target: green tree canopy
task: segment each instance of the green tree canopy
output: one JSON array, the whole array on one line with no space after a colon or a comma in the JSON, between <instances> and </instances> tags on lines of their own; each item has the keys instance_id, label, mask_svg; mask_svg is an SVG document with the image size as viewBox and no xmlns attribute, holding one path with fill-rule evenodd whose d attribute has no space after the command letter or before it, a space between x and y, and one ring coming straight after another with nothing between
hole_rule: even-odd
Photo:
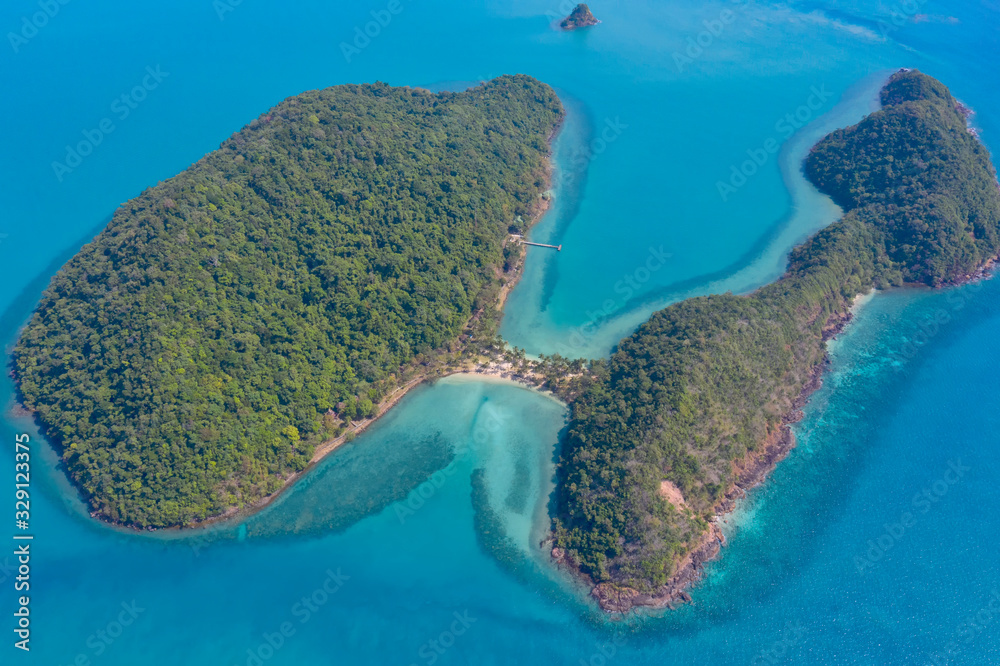
<instances>
[{"instance_id":1,"label":"green tree canopy","mask_svg":"<svg viewBox=\"0 0 1000 666\"><path fill-rule=\"evenodd\" d=\"M106 229L56 274L13 353L22 399L64 451L65 465L100 517L138 527L179 525L255 501L277 490L288 475L305 467L316 444L331 435L329 412L345 417L370 415L400 366L455 339L473 314L492 298L502 274L507 227L518 217L535 214L546 182L548 141L563 116L559 100L550 88L527 76L506 76L459 94L375 85L346 85L302 94L279 103L191 167L121 206Z\"/></svg>"},{"instance_id":2,"label":"green tree canopy","mask_svg":"<svg viewBox=\"0 0 1000 666\"><path fill-rule=\"evenodd\" d=\"M890 78L881 95L883 108L852 127L834 132L813 148L806 161L806 175L848 212L792 253L786 275L749 296L720 295L688 299L655 313L636 333L624 340L591 386L572 405L573 415L559 465L554 530L557 544L593 579L649 592L666 583L681 559L701 541L717 504L739 479L741 465L759 453L764 442L783 436L784 421L825 359L825 339L846 317L854 295L907 281L938 285L963 279L1000 251L1000 202L996 174L986 149L969 132L961 109L942 84L916 71L900 71ZM680 490L686 504L670 503L660 488L665 480Z\"/></svg>"}]
</instances>

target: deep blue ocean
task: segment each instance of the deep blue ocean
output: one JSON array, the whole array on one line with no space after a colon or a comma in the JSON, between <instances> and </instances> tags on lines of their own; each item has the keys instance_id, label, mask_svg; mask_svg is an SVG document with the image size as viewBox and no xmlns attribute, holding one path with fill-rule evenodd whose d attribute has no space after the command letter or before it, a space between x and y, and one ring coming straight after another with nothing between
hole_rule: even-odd
<instances>
[{"instance_id":1,"label":"deep blue ocean","mask_svg":"<svg viewBox=\"0 0 1000 666\"><path fill-rule=\"evenodd\" d=\"M682 610L611 619L596 611L579 588L549 567L541 550L557 442L568 417L562 403L512 384L455 377L416 390L367 432L329 458L266 510L244 520L199 531L134 534L94 522L31 422L12 412L12 383L0 380L6 401L0 435L0 665L227 666L317 665L986 664L1000 662L1000 279L945 291L902 289L862 300L853 324L831 345L832 368L796 428L799 446L726 520L729 544ZM570 115L556 143L555 205L531 235L564 246L560 253L532 248L524 277L506 305L503 334L531 354L601 357L657 308L691 294L752 289L781 275L787 250L840 213L801 178L801 160L815 140L877 108L877 89L893 69L913 66L939 78L970 107L985 144L1000 154L1000 5L994 0L731 2L594 0L590 6L603 23L589 31L558 33L550 25L572 7L556 0L380 0L278 3L261 0L179 0L169 3L67 0L6 0L0 9L3 138L0 171L0 337L9 348L52 274L103 226L120 203L182 170L287 95L338 84L371 81L455 90L504 73L528 73L556 87ZM29 433L32 450L31 652L15 649L14 440Z\"/></svg>"}]
</instances>

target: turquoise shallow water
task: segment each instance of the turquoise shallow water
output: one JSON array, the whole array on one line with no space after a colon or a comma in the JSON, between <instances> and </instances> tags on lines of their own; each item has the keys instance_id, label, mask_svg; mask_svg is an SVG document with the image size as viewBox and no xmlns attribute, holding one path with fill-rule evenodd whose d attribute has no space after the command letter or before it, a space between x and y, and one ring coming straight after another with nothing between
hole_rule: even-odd
<instances>
[{"instance_id":1,"label":"turquoise shallow water","mask_svg":"<svg viewBox=\"0 0 1000 666\"><path fill-rule=\"evenodd\" d=\"M257 516L194 534L122 534L91 521L43 442L35 443L33 487L32 653L12 648L11 540L0 554L0 610L5 618L2 664L383 664L992 663L1000 647L1000 620L988 608L1000 578L996 561L998 490L997 442L1000 282L946 292L904 291L875 296L833 348L833 370L798 428L800 445L730 521L730 545L694 595L694 603L671 615L608 622L547 566L537 548L564 409L547 397L507 384L453 378L412 393L387 417ZM525 276L507 307L503 333L531 353L601 355L656 307L686 294L747 289L774 278L789 246L837 212L801 180L797 162L813 140L867 112L881 76L896 66L916 66L940 78L973 109L987 145L1000 137L1000 92L996 72L998 10L995 2L840 3L591 3L603 24L593 31L565 35L548 29L556 2L410 2L348 63L339 47L388 3L181 1L167 5L68 3L24 42L1 47L0 81L7 92L0 201L0 337L10 343L54 270L106 220L117 204L188 165L276 101L306 89L379 79L395 84L451 86L511 72L531 73L557 87L571 114L557 145L556 206L533 234L565 244L560 254L532 250ZM60 182L51 165L107 117L115 127ZM773 137L781 147L725 199L716 184ZM34 429L9 413L0 425L0 478L13 479L13 435ZM39 4L15 0L0 7L0 26L17 34ZM150 74L159 71L127 117L114 101ZM807 103L817 87L824 96L789 135L778 122ZM709 28L717 31L688 62L674 58ZM652 251L670 256L640 281ZM638 286L628 298L615 285L631 274ZM886 20L894 10L906 19L899 29Z\"/></svg>"}]
</instances>

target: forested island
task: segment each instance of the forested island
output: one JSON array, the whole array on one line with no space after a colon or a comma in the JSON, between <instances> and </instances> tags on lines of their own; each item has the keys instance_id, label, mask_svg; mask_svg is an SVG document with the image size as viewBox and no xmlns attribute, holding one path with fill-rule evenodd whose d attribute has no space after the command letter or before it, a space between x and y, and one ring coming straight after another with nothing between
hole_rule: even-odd
<instances>
[{"instance_id":1,"label":"forested island","mask_svg":"<svg viewBox=\"0 0 1000 666\"><path fill-rule=\"evenodd\" d=\"M506 243L511 226L538 216L549 181L549 141L563 118L562 104L549 86L521 75L506 76L459 94L383 85L344 85L291 97L268 111L187 170L120 206L107 228L56 274L12 353L20 397L60 451L66 468L99 519L141 528L183 525L255 503L281 488L289 478L307 466L317 445L341 435L353 420L374 416L379 402L438 358L455 359L495 340L498 295L512 281L519 248Z\"/></svg>"},{"instance_id":2,"label":"forested island","mask_svg":"<svg viewBox=\"0 0 1000 666\"><path fill-rule=\"evenodd\" d=\"M22 401L60 451L67 471L100 519L143 529L185 525L259 503L307 467L318 447L343 435L405 387L498 351L497 305L516 277L522 249L505 241L537 217L544 206L551 139L564 114L553 89L527 76L505 76L463 93L438 93L381 84L339 86L291 97L258 118L190 168L121 206L106 229L56 274L14 349L12 365ZM909 282L937 286L966 281L1000 252L1000 192L988 152L968 130L964 110L941 83L918 72L902 70L881 91L882 110L821 140L805 161L806 176L845 210L844 217L792 251L785 276L747 296L727 294L688 299L656 313L603 362L571 362L558 357L531 364L518 349L505 352L513 367L544 386L566 381L572 419L559 458L552 530L553 557L593 583L593 594L608 611L669 604L685 596L703 561L717 555L721 535L713 521L742 490L758 481L794 443L788 425L816 385L826 359L825 342L845 324L856 295Z\"/></svg>"},{"instance_id":3,"label":"forested island","mask_svg":"<svg viewBox=\"0 0 1000 666\"><path fill-rule=\"evenodd\" d=\"M792 252L785 276L747 296L724 294L689 299L660 310L620 345L608 362L595 364L596 380L572 405L572 418L558 467L553 556L594 583L593 594L606 610L623 611L638 605L664 606L688 598L685 590L698 576L699 565L719 552L721 533L712 521L743 489L757 482L794 443L788 426L810 392L815 389L826 357L825 341L845 324L854 298L873 289L912 283L938 286L965 281L992 262L1000 250L1000 191L988 152L968 130L963 109L941 83L916 71L902 70L893 75L881 91L882 108L853 127L833 132L812 149L805 163L806 176L846 211L844 216Z\"/></svg>"}]
</instances>

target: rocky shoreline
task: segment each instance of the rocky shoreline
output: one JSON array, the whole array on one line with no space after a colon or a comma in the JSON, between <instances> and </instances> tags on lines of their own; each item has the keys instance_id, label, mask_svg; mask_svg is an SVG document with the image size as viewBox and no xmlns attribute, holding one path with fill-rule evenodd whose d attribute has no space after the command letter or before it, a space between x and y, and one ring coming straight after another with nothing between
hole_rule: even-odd
<instances>
[{"instance_id":1,"label":"rocky shoreline","mask_svg":"<svg viewBox=\"0 0 1000 666\"><path fill-rule=\"evenodd\" d=\"M714 518L694 549L686 556L668 582L653 592L645 593L630 587L607 583L596 584L590 594L604 611L624 613L639 607L675 609L679 604L692 601L689 590L703 578L705 564L718 558L726 542L718 522L735 509L737 501L743 498L749 490L764 482L771 473L797 444L790 426L804 418L803 408L814 392L822 386L824 374L829 367L829 356L824 356L823 360L812 369L808 380L777 428L769 433L759 449L751 453L737 465L737 479L714 509ZM939 287L955 287L989 278L1000 262L1000 255L988 259L976 270ZM854 306L845 312L832 314L823 329L823 341L827 342L837 336L854 318ZM582 575L562 550L557 548L552 551L553 560L571 570L578 577ZM588 583L594 584L590 577L585 577Z\"/></svg>"},{"instance_id":2,"label":"rocky shoreline","mask_svg":"<svg viewBox=\"0 0 1000 666\"><path fill-rule=\"evenodd\" d=\"M566 18L561 21L559 25L561 29L569 31L581 28L590 27L601 23L592 13L587 4L578 4Z\"/></svg>"},{"instance_id":3,"label":"rocky shoreline","mask_svg":"<svg viewBox=\"0 0 1000 666\"><path fill-rule=\"evenodd\" d=\"M803 418L803 408L813 393L821 387L823 375L829 366L828 356L812 369L808 380L777 428L768 433L761 446L737 464L737 479L714 508L715 516L698 543L681 562L677 570L666 583L653 592L645 593L630 587L607 583L600 583L592 588L591 595L604 611L622 613L641 607L656 609L674 609L680 604L692 601L689 590L703 578L705 564L718 558L726 541L718 522L734 510L737 501L745 496L748 490L761 484L797 444L790 426ZM829 318L823 332L824 341L831 339L841 332L853 317L852 309L842 314L836 313ZM553 559L580 575L579 570L559 548L552 551Z\"/></svg>"}]
</instances>

